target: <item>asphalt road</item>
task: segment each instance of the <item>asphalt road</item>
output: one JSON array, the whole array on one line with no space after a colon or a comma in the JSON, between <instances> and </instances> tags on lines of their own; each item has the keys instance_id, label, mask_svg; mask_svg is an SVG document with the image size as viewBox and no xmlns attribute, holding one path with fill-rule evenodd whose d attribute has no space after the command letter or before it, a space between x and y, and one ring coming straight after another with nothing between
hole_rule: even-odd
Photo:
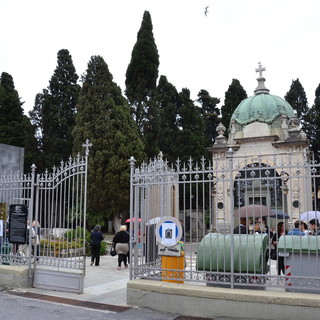
<instances>
[{"instance_id":1,"label":"asphalt road","mask_svg":"<svg viewBox=\"0 0 320 320\"><path fill-rule=\"evenodd\" d=\"M67 319L86 320L90 319L99 320L131 320L135 319L148 320L173 320L177 318L177 315L154 311L149 309L129 308L121 312L116 312L105 310L97 310L76 306L72 306L59 303L48 302L34 299L20 297L3 292L0 292L0 314L1 320L22 320L37 319L54 320Z\"/></svg>"},{"instance_id":2,"label":"asphalt road","mask_svg":"<svg viewBox=\"0 0 320 320\"><path fill-rule=\"evenodd\" d=\"M255 319L239 318L207 318L180 316L180 315L156 311L144 308L125 308L121 311L99 310L78 306L80 305L67 305L63 303L48 302L42 300L27 298L15 295L5 291L1 291L0 294L0 320L25 320L34 319L57 320L75 319L78 320L87 320L91 319L98 320L211 320L253 320Z\"/></svg>"}]
</instances>

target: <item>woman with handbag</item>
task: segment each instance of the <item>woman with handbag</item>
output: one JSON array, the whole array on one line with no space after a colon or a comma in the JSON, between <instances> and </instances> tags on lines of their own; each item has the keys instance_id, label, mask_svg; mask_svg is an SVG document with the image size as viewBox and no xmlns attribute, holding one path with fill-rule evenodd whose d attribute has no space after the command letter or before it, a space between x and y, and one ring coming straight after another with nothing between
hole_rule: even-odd
<instances>
[{"instance_id":1,"label":"woman with handbag","mask_svg":"<svg viewBox=\"0 0 320 320\"><path fill-rule=\"evenodd\" d=\"M127 258L129 251L129 243L130 237L128 232L127 231L127 226L125 225L121 225L120 227L120 231L114 236L113 240L113 244L115 248L115 250L118 255L118 265L117 269L120 270L122 262L123 262L125 268L128 268L127 259Z\"/></svg>"},{"instance_id":2,"label":"woman with handbag","mask_svg":"<svg viewBox=\"0 0 320 320\"><path fill-rule=\"evenodd\" d=\"M95 262L95 266L99 266L100 260L100 253L101 243L103 239L103 236L100 230L102 230L101 229L100 225L96 225L91 233L91 237L90 235L91 241L90 245L91 247L91 256L92 254L91 263L91 267Z\"/></svg>"}]
</instances>

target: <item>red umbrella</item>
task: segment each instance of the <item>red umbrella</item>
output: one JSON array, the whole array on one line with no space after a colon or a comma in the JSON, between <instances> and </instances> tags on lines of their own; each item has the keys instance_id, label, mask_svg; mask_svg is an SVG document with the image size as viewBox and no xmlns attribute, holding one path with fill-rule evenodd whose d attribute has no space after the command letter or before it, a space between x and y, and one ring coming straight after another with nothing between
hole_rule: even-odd
<instances>
[{"instance_id":1,"label":"red umbrella","mask_svg":"<svg viewBox=\"0 0 320 320\"><path fill-rule=\"evenodd\" d=\"M136 221L135 218L130 219L129 217L125 222L125 223L134 222ZM140 218L138 218L138 222L142 222L142 219Z\"/></svg>"},{"instance_id":2,"label":"red umbrella","mask_svg":"<svg viewBox=\"0 0 320 320\"><path fill-rule=\"evenodd\" d=\"M261 205L251 204L253 205L249 205L241 207L237 210L235 210L235 216L242 217L260 217L274 215L274 214L268 207Z\"/></svg>"}]
</instances>

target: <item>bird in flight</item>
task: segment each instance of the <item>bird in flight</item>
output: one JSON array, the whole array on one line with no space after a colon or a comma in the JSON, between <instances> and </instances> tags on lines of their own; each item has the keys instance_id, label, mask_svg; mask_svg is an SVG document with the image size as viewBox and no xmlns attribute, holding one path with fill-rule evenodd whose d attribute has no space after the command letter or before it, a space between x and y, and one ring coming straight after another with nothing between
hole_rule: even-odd
<instances>
[{"instance_id":1,"label":"bird in flight","mask_svg":"<svg viewBox=\"0 0 320 320\"><path fill-rule=\"evenodd\" d=\"M207 13L210 12L208 10L209 6L206 6L205 9L204 13L207 17Z\"/></svg>"}]
</instances>

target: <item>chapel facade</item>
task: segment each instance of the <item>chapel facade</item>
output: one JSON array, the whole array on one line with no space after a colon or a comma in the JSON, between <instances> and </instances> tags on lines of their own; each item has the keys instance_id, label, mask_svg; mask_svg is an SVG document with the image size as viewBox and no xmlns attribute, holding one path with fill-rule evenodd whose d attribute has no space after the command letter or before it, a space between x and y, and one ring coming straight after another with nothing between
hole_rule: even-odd
<instances>
[{"instance_id":1,"label":"chapel facade","mask_svg":"<svg viewBox=\"0 0 320 320\"><path fill-rule=\"evenodd\" d=\"M292 220L297 219L301 213L312 209L312 197L313 193L309 167L302 165L310 161L309 143L305 132L301 130L300 122L290 104L283 99L270 93L265 84L265 79L261 73L266 70L260 64L256 70L259 74L257 87L253 95L243 100L235 110L232 116L228 130L228 139L226 135L227 130L221 122L217 129L218 135L213 145L209 150L212 152L213 168L217 176L215 188L213 193L214 203L216 210L216 221L231 221L233 212L242 206L253 204L261 204L278 211L286 212ZM231 179L233 186L225 180L219 178L219 172L232 172Z\"/></svg>"}]
</instances>

